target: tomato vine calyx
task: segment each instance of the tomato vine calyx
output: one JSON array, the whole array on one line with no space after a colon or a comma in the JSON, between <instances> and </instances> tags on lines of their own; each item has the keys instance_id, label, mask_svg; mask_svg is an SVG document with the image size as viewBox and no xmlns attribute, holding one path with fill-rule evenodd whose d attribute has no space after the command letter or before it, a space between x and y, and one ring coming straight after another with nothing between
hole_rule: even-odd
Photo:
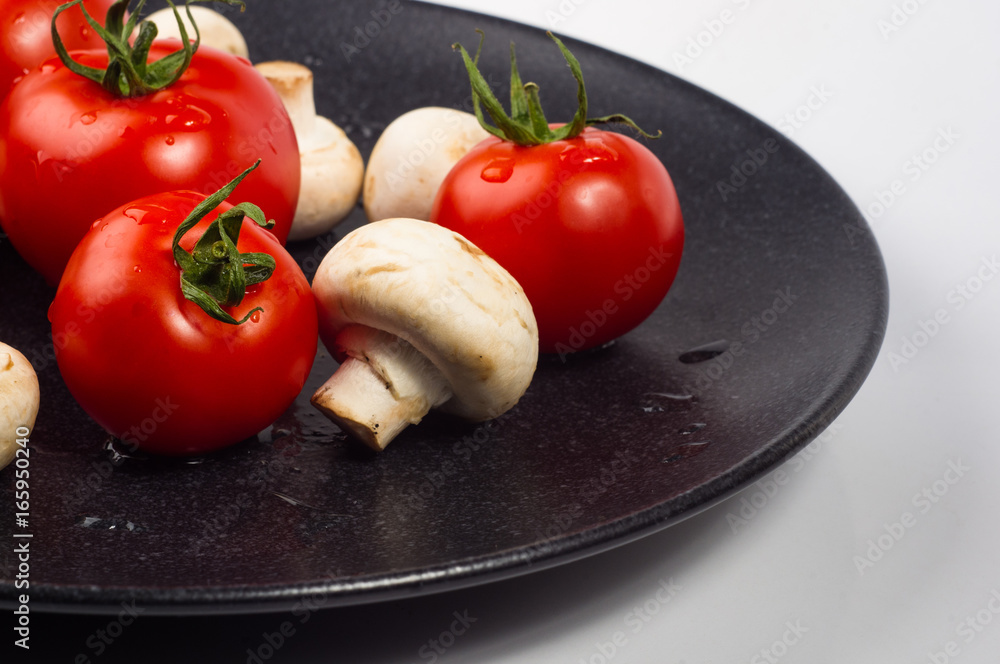
<instances>
[{"instance_id":1,"label":"tomato vine calyx","mask_svg":"<svg viewBox=\"0 0 1000 664\"><path fill-rule=\"evenodd\" d=\"M196 206L176 231L172 246L174 259L181 270L180 285L185 298L197 304L209 315L219 321L236 325L243 324L262 308L257 306L238 321L221 308L239 305L245 296L247 287L268 280L276 267L275 259L267 253L240 253L237 244L244 217L248 217L263 228L270 229L275 222L266 220L260 208L250 203L241 203L222 213L211 223L190 253L179 246L181 238L230 195L243 178L261 164L259 160L231 182Z\"/></svg>"},{"instance_id":2,"label":"tomato vine calyx","mask_svg":"<svg viewBox=\"0 0 1000 664\"><path fill-rule=\"evenodd\" d=\"M551 32L547 32L562 53L578 85L578 108L570 123L554 129L550 128L541 107L537 83L522 83L517 66L514 43L510 44L511 74L511 111L508 115L477 67L485 35L483 31L477 29L480 39L475 58L471 57L461 44L453 44L452 48L460 51L470 78L474 111L484 129L494 135L522 146L538 145L575 137L582 133L585 127L597 124L622 123L636 130L646 138L658 138L663 132L652 135L642 130L632 119L620 114L616 114L595 118L587 118L588 102L581 68L578 61L560 39ZM488 124L483 113L483 105L495 126Z\"/></svg>"},{"instance_id":3,"label":"tomato vine calyx","mask_svg":"<svg viewBox=\"0 0 1000 664\"><path fill-rule=\"evenodd\" d=\"M146 0L140 0L135 11L125 18L132 0L117 0L108 10L103 27L89 15L82 0L73 0L59 6L53 14L51 29L54 48L65 66L75 73L98 83L112 94L121 97L137 97L165 88L177 81L187 69L200 44L200 32L190 11L190 2L222 2L245 9L243 0L186 0L185 7L188 18L195 31L195 42L191 43L181 16L172 0L167 0L177 20L183 48L153 63L147 63L150 48L158 32L156 25L148 20L139 21L139 17ZM66 49L56 29L57 18L64 11L78 4L88 24L107 44L109 63L106 69L87 66L75 61ZM139 31L133 43L129 42L138 24Z\"/></svg>"}]
</instances>

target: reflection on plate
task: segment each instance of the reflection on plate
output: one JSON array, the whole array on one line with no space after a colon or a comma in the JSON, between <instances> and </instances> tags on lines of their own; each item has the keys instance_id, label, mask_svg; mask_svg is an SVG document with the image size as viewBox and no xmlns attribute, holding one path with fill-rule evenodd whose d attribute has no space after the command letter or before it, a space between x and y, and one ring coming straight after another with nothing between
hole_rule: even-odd
<instances>
[{"instance_id":1,"label":"reflection on plate","mask_svg":"<svg viewBox=\"0 0 1000 664\"><path fill-rule=\"evenodd\" d=\"M111 611L134 599L152 613L237 612L287 608L306 595L323 592L330 605L374 601L484 582L562 563L642 536L692 515L766 472L818 434L844 408L870 370L882 339L887 311L886 277L877 247L854 205L817 164L771 129L728 103L660 71L592 46L568 42L586 71L593 115L625 110L642 126L664 129L665 138L649 143L672 174L684 208L688 240L677 283L653 318L612 345L563 361L544 357L531 389L514 410L488 425L467 425L432 415L377 456L347 440L308 405L308 395L335 367L324 352L302 397L275 425L252 440L209 458L184 463L122 457L105 448L106 436L78 408L60 381L44 313L52 294L6 245L0 246L0 280L20 287L4 290L0 338L23 350L36 365L43 391L42 409L32 439L31 606L62 611ZM336 16L324 0L297 0L317 18L297 23L285 4L259 3L237 16L256 60L291 58L315 69L318 109L346 129L366 155L386 124L404 111L429 104L467 107L469 92L460 58L448 47L454 40L474 44L478 26L490 35L481 65L503 86L508 40L516 40L523 74L542 85L550 118L572 115L575 90L561 58L540 30L443 8L408 3L368 40L357 40L377 3L338 3ZM363 220L360 208L336 233L290 247L309 276L328 247ZM14 564L8 551L0 561L0 601L15 603ZM1 523L14 524L13 500L0 501ZM0 495L12 496L13 474L0 473Z\"/></svg>"}]
</instances>

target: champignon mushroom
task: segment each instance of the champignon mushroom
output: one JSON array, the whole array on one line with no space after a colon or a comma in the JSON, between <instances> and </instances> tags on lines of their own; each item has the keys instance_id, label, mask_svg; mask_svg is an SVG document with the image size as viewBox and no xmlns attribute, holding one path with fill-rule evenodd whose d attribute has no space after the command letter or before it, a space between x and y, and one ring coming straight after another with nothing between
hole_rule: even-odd
<instances>
[{"instance_id":1,"label":"champignon mushroom","mask_svg":"<svg viewBox=\"0 0 1000 664\"><path fill-rule=\"evenodd\" d=\"M202 44L245 58L249 58L247 44L239 29L223 15L206 7L188 5L186 9L182 7L177 10L183 21L189 39L193 40L196 34L187 15L187 11L191 11L198 28ZM173 37L179 39L181 35L173 9L168 7L152 13L146 19L157 25L157 38Z\"/></svg>"},{"instance_id":2,"label":"champignon mushroom","mask_svg":"<svg viewBox=\"0 0 1000 664\"><path fill-rule=\"evenodd\" d=\"M291 119L299 146L302 167L301 186L298 204L288 240L298 240L313 237L326 232L349 215L360 195L364 170L364 164L360 152L343 130L327 118L317 115L313 96L313 75L310 69L301 64L283 61L257 63L256 68L271 84L279 94Z\"/></svg>"},{"instance_id":3,"label":"champignon mushroom","mask_svg":"<svg viewBox=\"0 0 1000 664\"><path fill-rule=\"evenodd\" d=\"M497 417L514 406L527 389L536 368L538 353L537 326L530 304L514 278L487 255L458 234L430 222L399 218L370 223L346 235L323 259L314 277L313 288L320 316L320 338L342 363L335 373L312 397L312 403L333 421L377 451L383 449L406 425L418 423L432 407L476 422Z\"/></svg>"},{"instance_id":4,"label":"champignon mushroom","mask_svg":"<svg viewBox=\"0 0 1000 664\"><path fill-rule=\"evenodd\" d=\"M18 351L0 341L0 469L9 464L14 457L19 445L17 440L25 438L25 429L29 430L33 429L39 406L39 385L36 374L29 361Z\"/></svg>"},{"instance_id":5,"label":"champignon mushroom","mask_svg":"<svg viewBox=\"0 0 1000 664\"><path fill-rule=\"evenodd\" d=\"M407 112L388 125L376 143L369 159L364 181L363 200L367 217L370 221L398 217L404 217L429 220L435 195L447 173L471 148L489 136L474 115L453 109L436 107L424 107Z\"/></svg>"}]
</instances>

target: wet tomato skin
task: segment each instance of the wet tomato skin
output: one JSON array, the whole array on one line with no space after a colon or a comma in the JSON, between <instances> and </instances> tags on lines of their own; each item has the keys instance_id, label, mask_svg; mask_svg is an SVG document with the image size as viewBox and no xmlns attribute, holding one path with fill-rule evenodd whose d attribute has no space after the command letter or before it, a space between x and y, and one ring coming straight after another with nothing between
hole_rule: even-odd
<instances>
[{"instance_id":1,"label":"wet tomato skin","mask_svg":"<svg viewBox=\"0 0 1000 664\"><path fill-rule=\"evenodd\" d=\"M4 0L0 5L0 65L0 99L4 97L14 81L56 54L51 37L51 21L56 8L62 4L62 0ZM65 10L57 20L57 30L67 50L104 49L105 44L86 22L82 10L77 6ZM84 5L91 16L102 25L108 9L116 0L85 0Z\"/></svg>"},{"instance_id":2,"label":"wet tomato skin","mask_svg":"<svg viewBox=\"0 0 1000 664\"><path fill-rule=\"evenodd\" d=\"M482 141L454 166L440 186L430 220L462 234L508 270L523 287L538 321L541 352L564 354L602 345L636 327L656 309L672 284L679 267L684 241L683 217L674 185L665 167L649 149L625 135L589 127L576 137L533 146L520 146L493 136Z\"/></svg>"},{"instance_id":3,"label":"wet tomato skin","mask_svg":"<svg viewBox=\"0 0 1000 664\"><path fill-rule=\"evenodd\" d=\"M300 182L300 160L295 134L279 96L248 61L201 45L180 81L164 89L138 98L116 98L94 82L72 73L56 58L47 61L15 84L0 109L0 223L20 255L52 285L57 284L70 254L94 220L122 204L150 194L184 189L211 194L261 157L261 166L247 177L239 189L240 200L252 200L277 222L272 232L284 243L296 208ZM89 66L106 67L107 51L73 52L74 59ZM181 48L179 40L165 39L153 45L151 61Z\"/></svg>"},{"instance_id":4,"label":"wet tomato skin","mask_svg":"<svg viewBox=\"0 0 1000 664\"><path fill-rule=\"evenodd\" d=\"M108 432L135 448L163 455L200 455L254 436L277 419L300 393L316 356L318 332L314 298L302 270L272 234L245 218L238 244L240 252L269 252L278 264L270 279L250 287L242 303L228 311L238 319L258 305L264 309L242 325L231 325L209 317L198 305L184 298L171 247L176 228L204 196L195 192L172 192L148 197L121 207L99 219L86 234L70 259L49 311L58 366L69 391L85 411ZM190 250L213 218L232 206L224 202L182 238L181 246Z\"/></svg>"}]
</instances>

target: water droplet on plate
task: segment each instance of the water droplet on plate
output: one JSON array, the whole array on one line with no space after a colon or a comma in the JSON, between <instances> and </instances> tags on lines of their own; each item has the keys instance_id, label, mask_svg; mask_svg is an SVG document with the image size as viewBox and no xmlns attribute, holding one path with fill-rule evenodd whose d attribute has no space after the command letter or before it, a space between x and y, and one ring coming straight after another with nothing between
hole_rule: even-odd
<instances>
[{"instance_id":1,"label":"water droplet on plate","mask_svg":"<svg viewBox=\"0 0 1000 664\"><path fill-rule=\"evenodd\" d=\"M687 364L693 364L708 361L726 352L729 348L729 342L723 339L693 348L681 354L678 358L680 362Z\"/></svg>"},{"instance_id":2,"label":"water droplet on plate","mask_svg":"<svg viewBox=\"0 0 1000 664\"><path fill-rule=\"evenodd\" d=\"M693 399L692 395L683 393L661 392L646 393L640 406L645 413L657 413L665 411L672 406L667 402L687 402Z\"/></svg>"},{"instance_id":3,"label":"water droplet on plate","mask_svg":"<svg viewBox=\"0 0 1000 664\"><path fill-rule=\"evenodd\" d=\"M96 530L109 530L133 532L144 532L146 528L129 520L120 518L103 518L88 516L81 516L76 521L76 525L84 528Z\"/></svg>"},{"instance_id":4,"label":"water droplet on plate","mask_svg":"<svg viewBox=\"0 0 1000 664\"><path fill-rule=\"evenodd\" d=\"M484 181L492 183L502 183L508 181L513 174L514 166L514 160L507 158L498 158L493 160L485 167L481 173L481 177Z\"/></svg>"},{"instance_id":5,"label":"water droplet on plate","mask_svg":"<svg viewBox=\"0 0 1000 664\"><path fill-rule=\"evenodd\" d=\"M668 452L666 457L662 459L662 463L671 464L701 454L709 445L709 441L702 441L682 444L675 447Z\"/></svg>"},{"instance_id":6,"label":"water droplet on plate","mask_svg":"<svg viewBox=\"0 0 1000 664\"><path fill-rule=\"evenodd\" d=\"M103 449L109 461L116 467L121 465L127 461L133 460L138 461L146 461L149 457L144 453L138 450L135 445L131 445L115 437L109 437L103 445Z\"/></svg>"}]
</instances>

